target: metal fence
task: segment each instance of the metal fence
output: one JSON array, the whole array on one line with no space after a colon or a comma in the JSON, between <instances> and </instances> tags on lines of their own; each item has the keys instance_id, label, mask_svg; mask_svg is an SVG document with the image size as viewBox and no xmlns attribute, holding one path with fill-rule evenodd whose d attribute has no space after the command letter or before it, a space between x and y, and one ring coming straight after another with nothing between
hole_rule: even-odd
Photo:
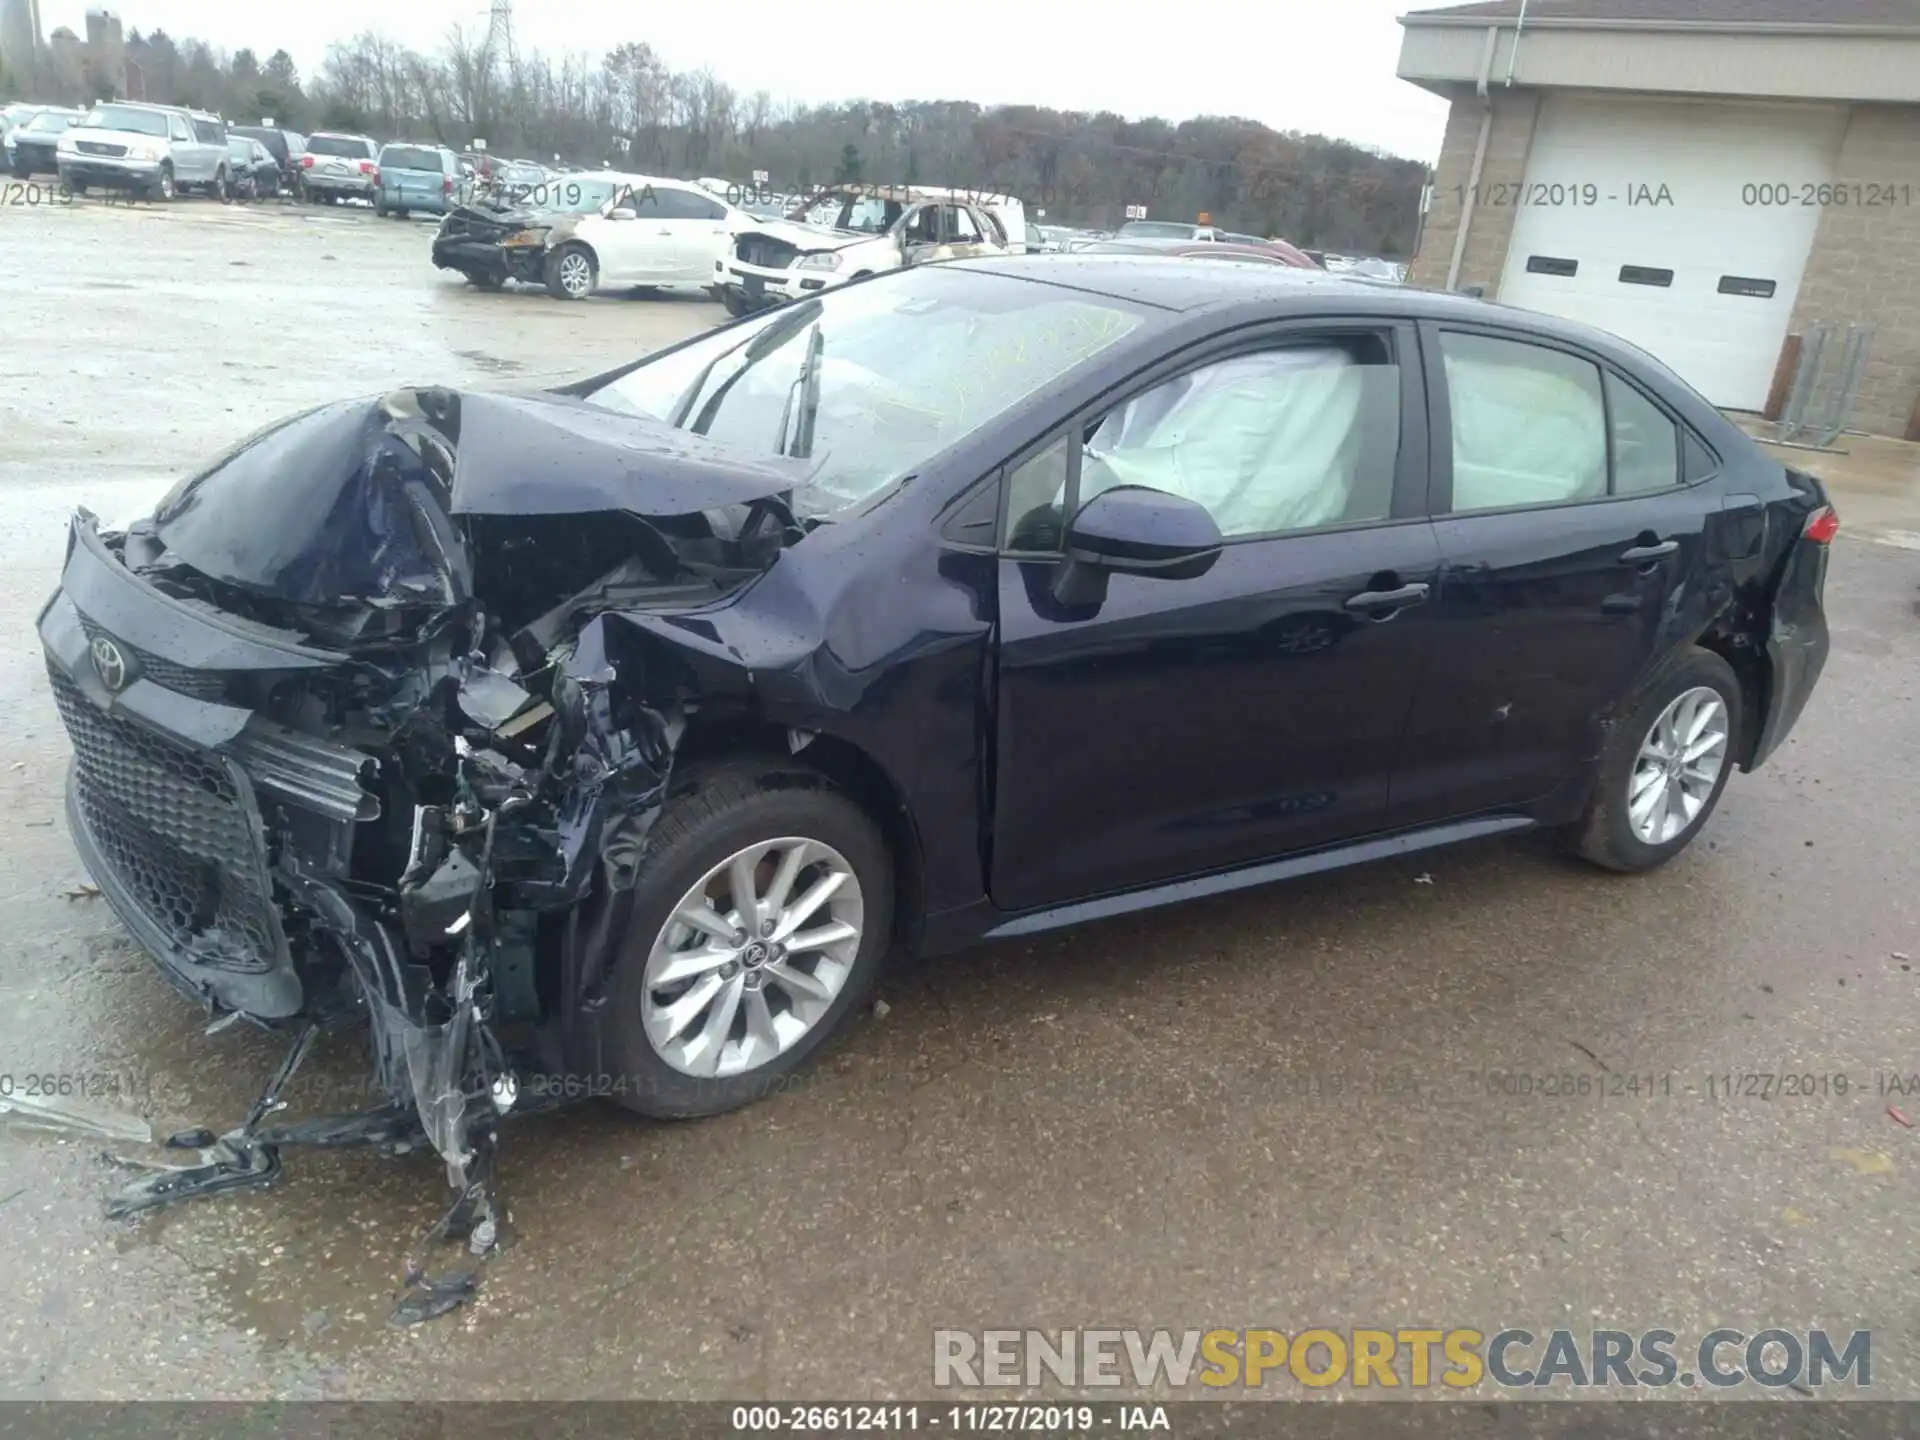
<instances>
[{"instance_id":1,"label":"metal fence","mask_svg":"<svg viewBox=\"0 0 1920 1440\"><path fill-rule=\"evenodd\" d=\"M1826 321L1815 321L1804 336L1788 397L1777 425L1775 443L1796 448L1829 450L1850 421L1874 328L1856 323L1842 329Z\"/></svg>"}]
</instances>

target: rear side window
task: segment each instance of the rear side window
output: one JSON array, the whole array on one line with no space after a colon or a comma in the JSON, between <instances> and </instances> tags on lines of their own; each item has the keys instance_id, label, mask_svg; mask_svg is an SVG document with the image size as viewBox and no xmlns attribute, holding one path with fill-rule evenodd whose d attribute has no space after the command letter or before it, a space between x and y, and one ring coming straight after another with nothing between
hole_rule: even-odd
<instances>
[{"instance_id":1,"label":"rear side window","mask_svg":"<svg viewBox=\"0 0 1920 1440\"><path fill-rule=\"evenodd\" d=\"M1452 509L1456 512L1578 501L1607 495L1608 449L1601 371L1597 365L1564 352L1528 343L1459 332L1442 332L1441 343L1451 414L1453 473Z\"/></svg>"},{"instance_id":2,"label":"rear side window","mask_svg":"<svg viewBox=\"0 0 1920 1440\"><path fill-rule=\"evenodd\" d=\"M1617 494L1638 493L1671 487L1681 482L1680 431L1670 418L1636 389L1609 372L1605 380L1613 457L1613 492Z\"/></svg>"},{"instance_id":3,"label":"rear side window","mask_svg":"<svg viewBox=\"0 0 1920 1440\"><path fill-rule=\"evenodd\" d=\"M725 218L725 209L719 202L696 192L668 187L662 187L653 191L658 206L656 214L665 219L716 220Z\"/></svg>"},{"instance_id":4,"label":"rear side window","mask_svg":"<svg viewBox=\"0 0 1920 1440\"><path fill-rule=\"evenodd\" d=\"M381 168L439 173L443 170L441 158L436 151L426 148L391 144L380 153L379 162Z\"/></svg>"},{"instance_id":5,"label":"rear side window","mask_svg":"<svg viewBox=\"0 0 1920 1440\"><path fill-rule=\"evenodd\" d=\"M196 139L202 144L215 145L224 145L226 138L224 123L196 118L191 121Z\"/></svg>"}]
</instances>

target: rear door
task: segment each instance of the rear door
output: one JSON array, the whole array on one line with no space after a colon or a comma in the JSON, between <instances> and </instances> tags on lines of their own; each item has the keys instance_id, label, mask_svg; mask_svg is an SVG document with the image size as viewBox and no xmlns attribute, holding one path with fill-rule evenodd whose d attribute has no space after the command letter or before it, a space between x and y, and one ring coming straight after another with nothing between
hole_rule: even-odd
<instances>
[{"instance_id":1,"label":"rear door","mask_svg":"<svg viewBox=\"0 0 1920 1440\"><path fill-rule=\"evenodd\" d=\"M223 167L229 167L225 126L218 120L194 117L190 121L197 159L197 174L210 183Z\"/></svg>"},{"instance_id":2,"label":"rear door","mask_svg":"<svg viewBox=\"0 0 1920 1440\"><path fill-rule=\"evenodd\" d=\"M676 283L706 285L713 282L715 263L723 257L728 243L727 210L719 201L697 189L657 186L656 191L662 230L666 241L667 264Z\"/></svg>"},{"instance_id":3,"label":"rear door","mask_svg":"<svg viewBox=\"0 0 1920 1440\"><path fill-rule=\"evenodd\" d=\"M1605 723L1661 648L1665 618L1710 579L1706 542L1710 483L1700 483L1705 449L1661 402L1609 364L1577 347L1500 327L1421 323L1434 428L1434 517L1444 567L1433 607L1433 646L1395 780L1391 820L1399 827L1527 804L1578 778L1601 744Z\"/></svg>"},{"instance_id":4,"label":"rear door","mask_svg":"<svg viewBox=\"0 0 1920 1440\"><path fill-rule=\"evenodd\" d=\"M1159 367L1121 399L1081 416L1009 468L1005 483L996 712L991 893L997 906L1018 912L1355 839L1385 823L1391 775L1435 623L1424 599L1438 580L1439 550L1425 513L1427 435L1418 346L1410 323L1323 322L1277 327ZM1206 505L1229 542L1208 574L1178 581L1115 574L1098 606L1066 606L1055 597L1063 519L1090 495L1119 482L1175 491Z\"/></svg>"}]
</instances>

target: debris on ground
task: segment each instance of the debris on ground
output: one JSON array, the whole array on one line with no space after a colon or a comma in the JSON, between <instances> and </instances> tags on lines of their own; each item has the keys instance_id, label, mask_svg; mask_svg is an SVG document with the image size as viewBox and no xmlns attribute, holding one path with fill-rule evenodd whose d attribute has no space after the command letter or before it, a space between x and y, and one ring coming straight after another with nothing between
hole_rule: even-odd
<instances>
[{"instance_id":1,"label":"debris on ground","mask_svg":"<svg viewBox=\"0 0 1920 1440\"><path fill-rule=\"evenodd\" d=\"M78 885L64 892L65 898L70 901L100 898L102 893L99 887L89 882Z\"/></svg>"},{"instance_id":2,"label":"debris on ground","mask_svg":"<svg viewBox=\"0 0 1920 1440\"><path fill-rule=\"evenodd\" d=\"M1875 1175L1892 1173L1894 1168L1892 1160L1886 1155L1874 1150L1851 1147L1836 1147L1831 1153L1833 1158L1851 1165L1858 1176Z\"/></svg>"},{"instance_id":3,"label":"debris on ground","mask_svg":"<svg viewBox=\"0 0 1920 1440\"><path fill-rule=\"evenodd\" d=\"M0 1118L22 1127L83 1135L99 1139L145 1144L152 1142L151 1126L142 1118L93 1105L80 1098L27 1095L17 1091L0 1097Z\"/></svg>"},{"instance_id":4,"label":"debris on ground","mask_svg":"<svg viewBox=\"0 0 1920 1440\"><path fill-rule=\"evenodd\" d=\"M1914 1122L1907 1117L1900 1108L1894 1105L1888 1105L1886 1112L1894 1121L1907 1128L1915 1128Z\"/></svg>"},{"instance_id":5,"label":"debris on ground","mask_svg":"<svg viewBox=\"0 0 1920 1440\"><path fill-rule=\"evenodd\" d=\"M1435 883L1431 873L1423 873L1415 877L1414 883L1419 884L1431 885Z\"/></svg>"},{"instance_id":6,"label":"debris on ground","mask_svg":"<svg viewBox=\"0 0 1920 1440\"><path fill-rule=\"evenodd\" d=\"M872 1009L873 1016L877 1019L883 1019L890 1013L891 1007L884 999L875 999Z\"/></svg>"}]
</instances>

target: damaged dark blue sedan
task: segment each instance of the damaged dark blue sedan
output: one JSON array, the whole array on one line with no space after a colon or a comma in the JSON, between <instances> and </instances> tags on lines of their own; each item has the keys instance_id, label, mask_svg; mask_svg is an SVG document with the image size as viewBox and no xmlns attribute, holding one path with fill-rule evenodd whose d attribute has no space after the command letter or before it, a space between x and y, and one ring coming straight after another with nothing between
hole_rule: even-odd
<instances>
[{"instance_id":1,"label":"damaged dark blue sedan","mask_svg":"<svg viewBox=\"0 0 1920 1440\"><path fill-rule=\"evenodd\" d=\"M599 1094L655 1117L706 1116L763 1095L858 1007L889 950L939 951L1497 832L1550 826L1604 868L1638 871L1670 859L1701 831L1732 771L1760 765L1797 721L1828 651L1821 592L1836 518L1816 480L1776 463L1658 362L1595 331L1483 303L1301 272L1143 257L1055 256L909 268L755 316L559 392L514 396L418 387L314 410L253 437L119 534L77 515L61 587L39 620L57 702L73 741L71 832L100 888L173 985L198 1002L299 1036L338 1022L368 1027L387 1108L272 1129L259 1111L201 1166L153 1183L136 1204L260 1179L283 1143L431 1140L480 1225L497 1117L541 1093Z\"/></svg>"}]
</instances>

